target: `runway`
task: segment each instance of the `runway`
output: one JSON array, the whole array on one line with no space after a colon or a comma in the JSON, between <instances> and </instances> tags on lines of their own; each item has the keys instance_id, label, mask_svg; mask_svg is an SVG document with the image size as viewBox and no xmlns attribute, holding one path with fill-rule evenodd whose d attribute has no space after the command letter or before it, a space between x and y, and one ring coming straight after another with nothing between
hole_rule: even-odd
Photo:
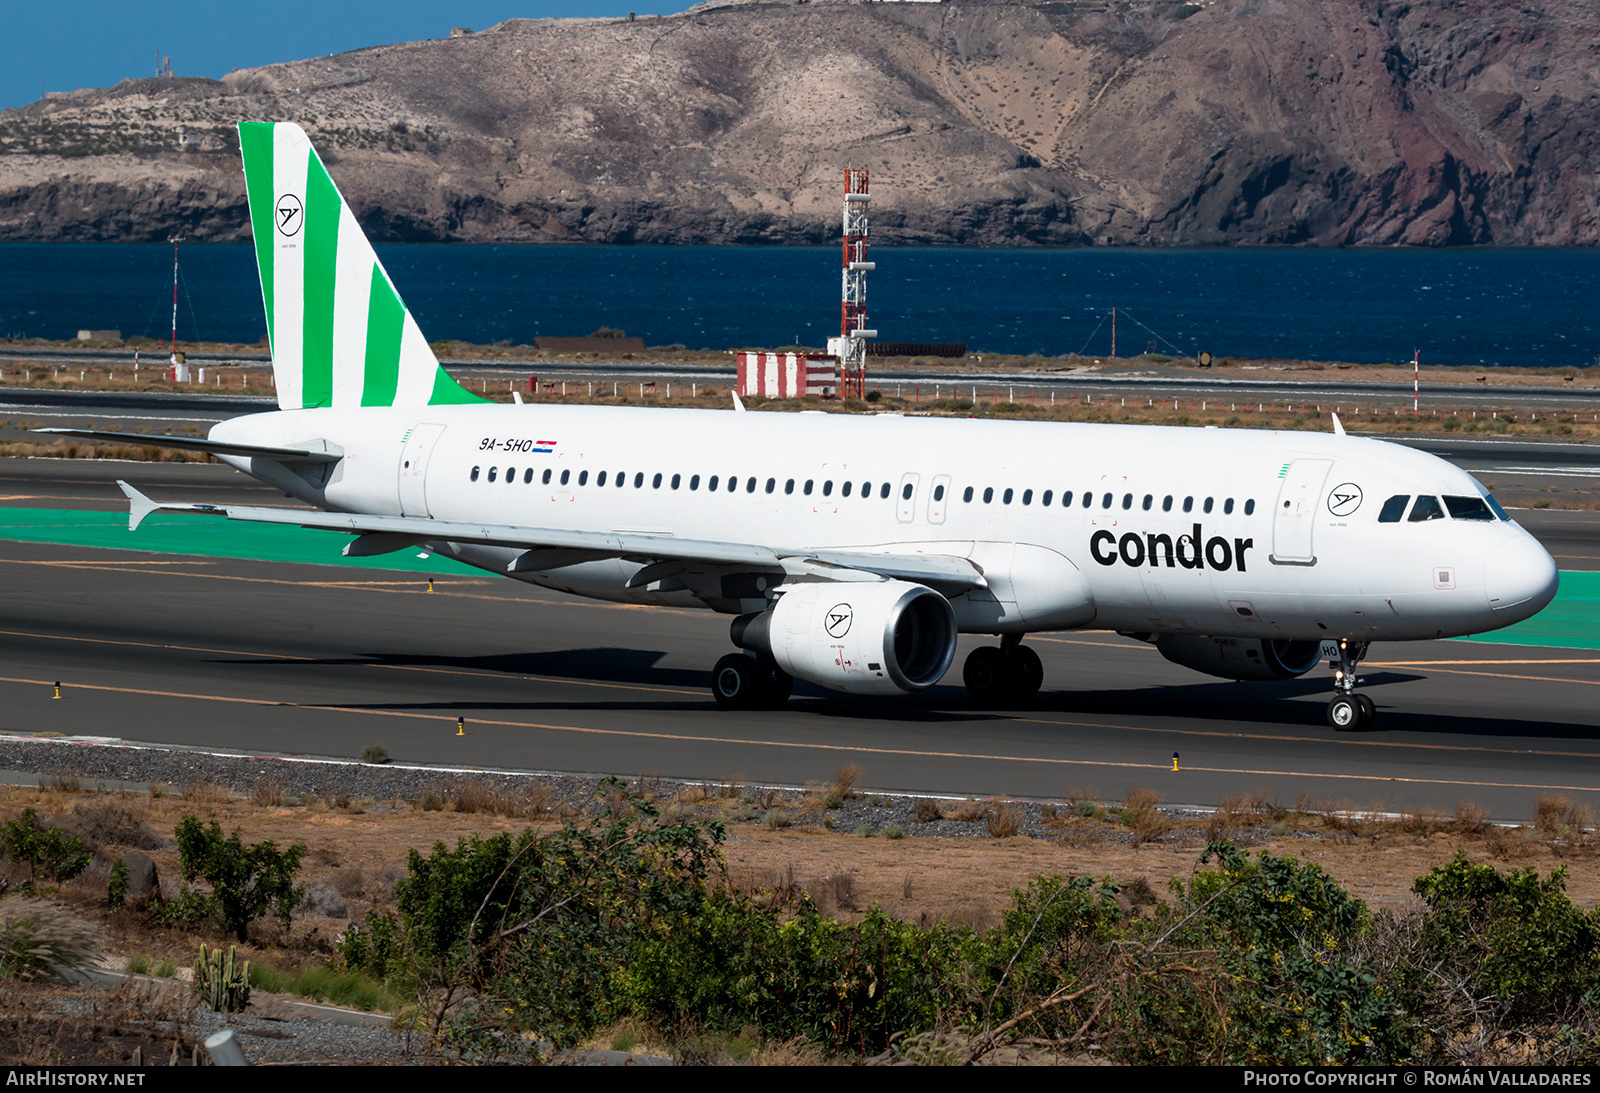
<instances>
[{"instance_id":1,"label":"runway","mask_svg":"<svg viewBox=\"0 0 1600 1093\"><path fill-rule=\"evenodd\" d=\"M802 687L784 712L721 712L707 694L708 667L729 648L726 618L702 612L600 605L434 562L437 592L426 592L426 574L0 540L0 728L271 754L356 757L366 744L383 744L398 763L799 783L830 778L843 761L860 764L869 789L962 796L1002 794L1059 799L1075 786L1114 799L1136 784L1155 788L1172 804L1213 805L1226 795L1268 789L1280 800L1445 809L1471 799L1502 819L1527 820L1537 797L1558 792L1600 808L1600 731L1595 728L1600 651L1463 642L1379 646L1362 669L1381 713L1377 732L1336 735L1322 720L1330 686L1325 670L1275 685L1219 682L1164 662L1150 647L1103 632L1030 638L1046 665L1046 690L1026 712L976 708L959 685L959 661L945 682L920 696L868 701ZM160 495L268 502L273 492L216 466L0 461L4 505L75 512L123 510L109 480L137 471ZM1564 569L1600 569L1598 513L1519 513L1552 548L1577 552Z\"/></svg>"}]
</instances>

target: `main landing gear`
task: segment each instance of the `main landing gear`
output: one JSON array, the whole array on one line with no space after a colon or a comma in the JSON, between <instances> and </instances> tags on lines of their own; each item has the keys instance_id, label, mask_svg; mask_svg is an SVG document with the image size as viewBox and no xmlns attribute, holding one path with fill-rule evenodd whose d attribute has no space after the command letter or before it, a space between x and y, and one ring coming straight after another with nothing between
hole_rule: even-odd
<instances>
[{"instance_id":1,"label":"main landing gear","mask_svg":"<svg viewBox=\"0 0 1600 1093\"><path fill-rule=\"evenodd\" d=\"M712 691L718 705L725 709L776 709L782 707L791 696L794 678L766 658L742 652L725 655L717 662L712 672Z\"/></svg>"},{"instance_id":2,"label":"main landing gear","mask_svg":"<svg viewBox=\"0 0 1600 1093\"><path fill-rule=\"evenodd\" d=\"M981 702L1001 704L1025 703L1036 695L1042 684L1043 670L1040 658L1031 648L1021 645L1020 635L1005 635L1000 646L984 646L973 650L966 660L963 669L963 681L970 694Z\"/></svg>"},{"instance_id":3,"label":"main landing gear","mask_svg":"<svg viewBox=\"0 0 1600 1093\"><path fill-rule=\"evenodd\" d=\"M1355 688L1360 681L1356 674L1356 667L1366 654L1369 643L1342 638L1339 642L1340 657L1329 664L1335 671L1335 697L1330 701L1327 712L1327 720L1334 729L1341 731L1360 731L1371 727L1375 720L1376 712L1375 705L1370 697L1355 692Z\"/></svg>"}]
</instances>

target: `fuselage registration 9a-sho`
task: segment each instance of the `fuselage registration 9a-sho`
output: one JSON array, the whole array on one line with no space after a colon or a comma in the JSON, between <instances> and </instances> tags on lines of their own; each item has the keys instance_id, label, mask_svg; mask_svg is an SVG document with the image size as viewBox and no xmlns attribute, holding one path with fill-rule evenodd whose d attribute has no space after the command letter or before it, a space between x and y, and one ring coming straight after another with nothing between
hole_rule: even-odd
<instances>
[{"instance_id":1,"label":"fuselage registration 9a-sho","mask_svg":"<svg viewBox=\"0 0 1600 1093\"><path fill-rule=\"evenodd\" d=\"M1023 703L1042 685L1041 660L1023 640L1028 633L1096 628L1140 637L1173 662L1225 679L1266 680L1297 677L1327 659L1336 676L1327 719L1340 730L1371 725L1375 710L1355 674L1370 642L1435 639L1490 631L1533 616L1554 598L1559 575L1551 557L1469 474L1427 453L1375 440L1322 433L827 414L488 403L445 374L303 131L293 123L244 123L239 130L280 410L221 421L206 438L137 438L202 451L321 510L155 502L125 483L132 527L157 510L348 532L348 556L421 548L497 574L585 596L630 603L704 607L731 615L732 651L713 667L712 694L723 707L781 706L797 678L852 695L916 692L937 683L952 665L959 633L997 635L966 658L962 680L981 701Z\"/></svg>"}]
</instances>

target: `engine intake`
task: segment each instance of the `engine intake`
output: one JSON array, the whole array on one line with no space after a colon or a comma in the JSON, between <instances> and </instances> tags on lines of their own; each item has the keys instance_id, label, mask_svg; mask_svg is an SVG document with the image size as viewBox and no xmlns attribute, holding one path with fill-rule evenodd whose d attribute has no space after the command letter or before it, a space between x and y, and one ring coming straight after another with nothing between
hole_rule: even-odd
<instances>
[{"instance_id":1,"label":"engine intake","mask_svg":"<svg viewBox=\"0 0 1600 1093\"><path fill-rule=\"evenodd\" d=\"M1153 642L1166 660L1210 675L1231 680L1252 681L1283 680L1300 676L1314 668L1320 661L1318 641L1221 637L1179 634L1162 634Z\"/></svg>"},{"instance_id":2,"label":"engine intake","mask_svg":"<svg viewBox=\"0 0 1600 1093\"><path fill-rule=\"evenodd\" d=\"M945 674L953 660L957 636L955 613L947 599L930 588L902 581L802 583L789 586L769 611L738 617L730 627L734 644L769 656L787 673L824 687L856 694L888 694L917 691L932 686Z\"/></svg>"}]
</instances>

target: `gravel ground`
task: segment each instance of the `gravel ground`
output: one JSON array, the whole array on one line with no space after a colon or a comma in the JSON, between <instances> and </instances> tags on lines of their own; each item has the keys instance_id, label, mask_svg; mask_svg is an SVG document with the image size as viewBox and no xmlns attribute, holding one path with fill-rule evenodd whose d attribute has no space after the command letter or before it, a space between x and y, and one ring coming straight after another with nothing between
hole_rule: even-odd
<instances>
[{"instance_id":1,"label":"gravel ground","mask_svg":"<svg viewBox=\"0 0 1600 1093\"><path fill-rule=\"evenodd\" d=\"M101 742L83 738L47 738L0 734L0 770L38 776L41 782L76 779L85 788L145 787L154 783L168 793L182 793L197 785L222 787L248 797L263 789L290 798L391 802L401 808L430 794L440 798L469 787L542 802L559 815L588 813L603 779L537 772L466 771L431 767L220 753ZM971 820L941 819L920 823L916 816L919 797L877 793L861 787L835 810L804 812L804 798L825 791L825 787L740 787L741 805L721 812L729 826L821 824L837 832L867 836L990 838L991 802L970 801ZM1047 822L1053 809L1066 807L1045 802L1018 800L1006 802L1015 810L1016 835L1046 839L1059 838L1060 830ZM628 783L659 802L692 800L704 785L720 798L726 786L650 779ZM1132 842L1137 836L1130 830L1111 830L1104 836L1115 842ZM1208 813L1162 809L1171 820L1202 817ZM961 802L935 799L946 812Z\"/></svg>"}]
</instances>

